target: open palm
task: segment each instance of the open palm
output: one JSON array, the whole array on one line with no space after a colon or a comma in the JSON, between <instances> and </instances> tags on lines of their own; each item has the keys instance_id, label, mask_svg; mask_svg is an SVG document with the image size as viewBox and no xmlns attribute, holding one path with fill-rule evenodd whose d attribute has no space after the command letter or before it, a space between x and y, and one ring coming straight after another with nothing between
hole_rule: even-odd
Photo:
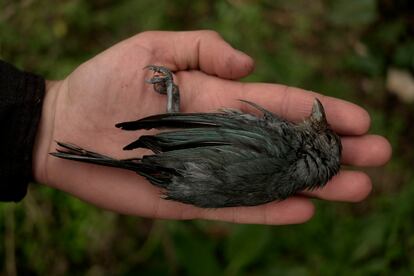
<instances>
[{"instance_id":1,"label":"open palm","mask_svg":"<svg viewBox=\"0 0 414 276\"><path fill-rule=\"evenodd\" d=\"M343 171L331 180L325 188L317 191L304 193L281 202L276 202L254 207L241 207L217 209L205 209L161 199L161 191L142 177L129 171L58 159L47 154L55 150L55 141L69 142L103 154L121 158L141 156L145 151L124 152L121 148L137 138L141 132L126 132L114 127L116 123L141 118L149 115L166 112L166 96L154 92L152 86L143 81L152 75L141 68L149 64L163 65L176 72L175 76L181 92L181 112L210 112L222 107L232 107L251 111L237 98L255 102L290 120L300 120L309 115L314 97L318 97L324 105L329 123L343 138L343 163L358 166L376 166L384 164L390 157L389 143L382 137L365 134L369 127L369 116L363 109L351 103L295 88L273 84L251 84L241 83L235 80L249 74L253 68L253 62L248 56L232 48L215 33L207 31L191 32L146 32L124 41L103 52L80 66L64 80L48 83L48 89L44 105L41 124L34 154L35 177L40 182L67 192L101 207L123 213L150 217L182 219L202 218L247 223L283 224L304 222L313 215L313 206L308 197L317 197L328 200L359 201L366 197L371 189L371 184L367 174L355 171Z\"/></svg>"}]
</instances>

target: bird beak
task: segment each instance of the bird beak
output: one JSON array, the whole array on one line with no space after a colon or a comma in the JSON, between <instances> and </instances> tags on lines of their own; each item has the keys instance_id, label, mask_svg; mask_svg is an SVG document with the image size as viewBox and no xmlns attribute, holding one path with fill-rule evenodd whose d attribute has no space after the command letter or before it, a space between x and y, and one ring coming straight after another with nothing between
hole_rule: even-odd
<instances>
[{"instance_id":1,"label":"bird beak","mask_svg":"<svg viewBox=\"0 0 414 276\"><path fill-rule=\"evenodd\" d=\"M312 121L319 123L327 123L325 113L324 108L320 101L316 98L315 98L312 109L312 111L311 115Z\"/></svg>"}]
</instances>

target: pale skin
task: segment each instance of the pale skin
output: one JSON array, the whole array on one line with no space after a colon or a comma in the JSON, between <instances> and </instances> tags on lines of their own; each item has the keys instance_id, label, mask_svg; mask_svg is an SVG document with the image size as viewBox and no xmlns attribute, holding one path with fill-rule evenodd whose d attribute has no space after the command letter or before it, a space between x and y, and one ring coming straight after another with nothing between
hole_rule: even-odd
<instances>
[{"instance_id":1,"label":"pale skin","mask_svg":"<svg viewBox=\"0 0 414 276\"><path fill-rule=\"evenodd\" d=\"M223 107L238 108L248 112L253 111L236 99L243 99L254 102L292 121L299 121L308 116L315 96L320 99L325 108L328 122L342 136L343 150L342 164L360 167L382 166L390 159L391 149L387 140L381 136L366 134L370 125L370 115L362 108L352 103L296 88L277 84L251 83L242 83L237 80L251 73L254 68L254 62L250 57L234 49L215 32L207 31L187 32L145 32L117 44L81 65L62 81L48 81L42 115L34 149L33 166L35 180L48 186L59 189L100 207L120 213L155 218L178 219L206 219L242 223L271 224L276 225L302 223L310 219L314 213L314 206L310 199L315 198L332 201L358 202L367 197L373 187L369 178L364 172L353 170L343 170L329 182L325 188L299 195L280 202L274 202L259 206L215 209L201 209L193 206L161 199L162 191L134 172L59 159L47 154L56 150L55 141L69 142L93 151L119 158L142 156L143 151L122 151L122 147L136 139L143 132L126 132L114 127L115 123L137 119L166 111L166 96L154 92L152 86L143 81L152 76L150 72L141 69L150 64L166 66L175 72L175 81L181 89L181 112L211 112Z\"/></svg>"}]
</instances>

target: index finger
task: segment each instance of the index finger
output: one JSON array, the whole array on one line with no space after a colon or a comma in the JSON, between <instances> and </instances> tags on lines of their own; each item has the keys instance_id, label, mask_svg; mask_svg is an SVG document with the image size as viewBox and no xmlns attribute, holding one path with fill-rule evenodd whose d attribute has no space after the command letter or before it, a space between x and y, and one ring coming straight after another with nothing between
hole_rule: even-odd
<instances>
[{"instance_id":1,"label":"index finger","mask_svg":"<svg viewBox=\"0 0 414 276\"><path fill-rule=\"evenodd\" d=\"M310 115L314 99L318 98L323 104L328 122L338 134L347 135L361 135L366 133L370 126L370 116L366 110L357 105L347 101L323 95L318 93L284 85L276 84L246 84L240 96L253 100L258 104L289 120L296 121L302 120Z\"/></svg>"},{"instance_id":2,"label":"index finger","mask_svg":"<svg viewBox=\"0 0 414 276\"><path fill-rule=\"evenodd\" d=\"M370 118L368 112L364 109L350 102L297 88L278 84L256 83L243 83L235 81L221 79L206 75L200 72L190 71L192 72L181 72L178 74L181 90L183 111L188 112L201 111L205 112L224 107L237 108L249 112L253 111L251 107L237 100L242 99L256 103L290 121L299 121L305 119L310 115L314 99L317 97L322 103L325 109L328 122L337 133L343 135L361 135L366 133L370 126Z\"/></svg>"}]
</instances>

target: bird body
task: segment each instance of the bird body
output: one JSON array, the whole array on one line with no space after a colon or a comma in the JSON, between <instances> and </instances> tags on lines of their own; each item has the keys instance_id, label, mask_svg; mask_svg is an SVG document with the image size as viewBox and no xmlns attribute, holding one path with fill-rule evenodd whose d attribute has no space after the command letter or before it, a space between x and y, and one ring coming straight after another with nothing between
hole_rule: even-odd
<instances>
[{"instance_id":1,"label":"bird body","mask_svg":"<svg viewBox=\"0 0 414 276\"><path fill-rule=\"evenodd\" d=\"M143 135L123 149L129 150L145 148L152 150L153 154L134 159L119 160L83 149L70 144L58 143L62 148L52 155L62 158L121 168L134 171L148 179L150 183L164 190L165 198L206 208L215 208L235 206L253 206L276 200L282 200L303 190L322 187L339 171L342 146L339 137L328 125L322 104L315 99L311 115L301 123L292 123L268 111L255 103L243 101L263 112L263 116L257 116L228 108L216 113L169 113L156 115L129 122L120 123L115 125L123 130L132 131L143 129L158 129L165 130L155 135Z\"/></svg>"}]
</instances>

